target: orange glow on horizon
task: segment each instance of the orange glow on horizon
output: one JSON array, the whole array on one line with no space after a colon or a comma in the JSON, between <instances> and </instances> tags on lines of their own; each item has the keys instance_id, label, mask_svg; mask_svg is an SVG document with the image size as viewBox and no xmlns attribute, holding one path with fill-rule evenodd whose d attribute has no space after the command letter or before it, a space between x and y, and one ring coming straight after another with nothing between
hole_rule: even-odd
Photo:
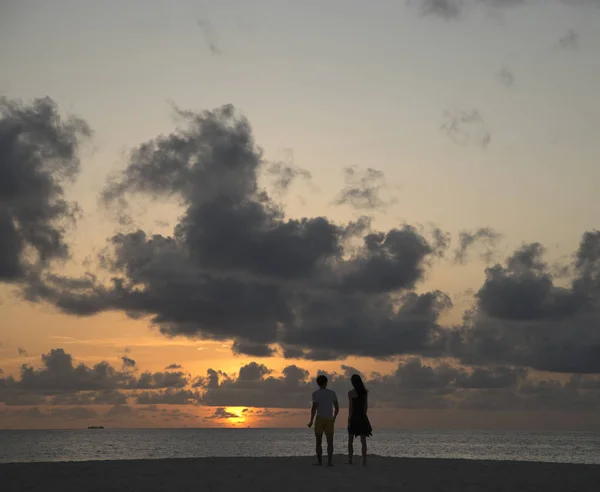
<instances>
[{"instance_id":1,"label":"orange glow on horizon","mask_svg":"<svg viewBox=\"0 0 600 492\"><path fill-rule=\"evenodd\" d=\"M225 407L225 411L227 416L226 421L226 427L236 427L248 423L249 418L248 413L248 409L245 407Z\"/></svg>"}]
</instances>

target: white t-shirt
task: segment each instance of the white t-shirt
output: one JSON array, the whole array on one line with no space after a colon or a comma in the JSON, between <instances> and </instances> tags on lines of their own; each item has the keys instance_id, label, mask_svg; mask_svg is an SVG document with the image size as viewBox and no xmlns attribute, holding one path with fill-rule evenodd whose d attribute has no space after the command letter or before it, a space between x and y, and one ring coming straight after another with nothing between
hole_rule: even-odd
<instances>
[{"instance_id":1,"label":"white t-shirt","mask_svg":"<svg viewBox=\"0 0 600 492\"><path fill-rule=\"evenodd\" d=\"M317 416L324 418L332 419L334 414L334 402L338 402L336 393L332 390L326 388L321 390L321 388L312 393L312 401L318 404L317 411Z\"/></svg>"}]
</instances>

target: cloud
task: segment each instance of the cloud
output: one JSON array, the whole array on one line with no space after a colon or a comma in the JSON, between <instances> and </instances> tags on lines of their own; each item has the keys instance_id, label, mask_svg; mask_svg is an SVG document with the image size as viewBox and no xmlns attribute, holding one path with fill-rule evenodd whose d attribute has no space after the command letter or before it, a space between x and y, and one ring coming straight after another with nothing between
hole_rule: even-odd
<instances>
[{"instance_id":1,"label":"cloud","mask_svg":"<svg viewBox=\"0 0 600 492\"><path fill-rule=\"evenodd\" d=\"M120 310L134 317L147 317L165 335L233 341L233 352L256 356L274 355L274 343L313 358L318 352L334 359L351 354L388 356L409 351L428 352L437 329L437 316L450 305L443 292L416 294L412 291L423 278L428 267L447 247L439 233L428 239L415 227L406 224L386 231L372 230L366 217L347 224L337 224L326 218L286 218L280 206L258 185L258 177L265 163L253 139L249 121L237 115L232 105L199 113L176 110L182 125L170 135L159 136L135 148L123 172L111 178L103 194L105 204L127 202L140 194L178 199L186 209L172 236L151 235L142 230L114 235L102 263L113 279L108 285L91 276L73 279L49 274L28 284L27 299L49 301L65 312L78 315L90 315L109 310Z\"/></svg>"},{"instance_id":2,"label":"cloud","mask_svg":"<svg viewBox=\"0 0 600 492\"><path fill-rule=\"evenodd\" d=\"M398 363L396 370L389 374L373 374L369 377L362 375L373 398L369 405L375 408L437 409L466 408L470 409L523 410L568 410L595 411L600 408L600 379L586 377L572 378L566 382L550 379L537 379L530 376L527 371L521 368L502 366L468 368L443 362L434 362L412 357ZM309 378L309 372L297 366L287 366L280 376L273 376L268 367L256 378L220 377L218 382L204 388L203 404L223 408L233 406L243 406L252 408L308 408L310 404L310 395L316 387L315 374ZM361 371L342 365L343 374L328 374L329 387L338 393L338 398L342 398L351 387L349 377ZM249 410L250 414L261 411Z\"/></svg>"},{"instance_id":3,"label":"cloud","mask_svg":"<svg viewBox=\"0 0 600 492\"><path fill-rule=\"evenodd\" d=\"M127 388L134 389L149 389L172 388L184 388L189 382L187 377L182 371L174 372L160 372L152 373L148 371L144 371L137 379L131 380Z\"/></svg>"},{"instance_id":4,"label":"cloud","mask_svg":"<svg viewBox=\"0 0 600 492\"><path fill-rule=\"evenodd\" d=\"M180 389L185 387L191 382L183 372L159 372L153 373L146 371L137 376L130 371L119 371L105 361L90 367L83 363L75 364L71 355L59 348L42 355L42 367L36 369L26 364L22 365L18 379L12 377L0 378L0 401L10 405L37 405L46 402L56 405L66 405L117 404L126 403L127 393L136 390Z\"/></svg>"},{"instance_id":5,"label":"cloud","mask_svg":"<svg viewBox=\"0 0 600 492\"><path fill-rule=\"evenodd\" d=\"M262 364L257 364L255 361L249 364L244 366L240 369L238 379L244 381L254 381L262 379L265 376L271 373L272 371Z\"/></svg>"},{"instance_id":6,"label":"cloud","mask_svg":"<svg viewBox=\"0 0 600 492\"><path fill-rule=\"evenodd\" d=\"M240 417L236 414L228 411L224 408L220 407L221 408L216 408L213 414L204 417L204 420L224 420L234 418L238 418Z\"/></svg>"},{"instance_id":7,"label":"cloud","mask_svg":"<svg viewBox=\"0 0 600 492\"><path fill-rule=\"evenodd\" d=\"M45 272L27 277L24 294L29 301L46 301L71 314L82 316L117 310L135 318L145 318L165 336L224 341L238 354L266 357L282 351L285 358L316 360L342 360L348 356L441 358L465 366L498 366L583 374L600 373L599 293L600 289L600 232L586 231L568 269L570 277L558 279L545 259L545 249L540 243L524 244L504 261L488 267L472 308L458 325L444 326L439 318L453 306L446 292L422 289L422 282L433 264L446 254L450 236L438 229L426 233L416 225L400 224L387 230L376 230L365 216L351 223L337 223L325 217L290 217L257 182L266 164L255 142L249 122L228 105L212 111L196 112L177 110L180 125L170 134L159 136L133 148L122 171L110 179L103 193L104 203L128 203L140 196L176 200L184 209L171 235L149 234L143 230L113 234L102 260L102 274L71 277ZM128 374L104 362L94 366L74 365L70 355L58 348L44 355L41 369L23 366L19 380L5 379L4 399L14 401L78 392L184 390L206 386L203 402L215 397L215 387L236 402L242 385L266 384L285 389L288 380L261 373L259 378L239 381L216 371L192 382L184 372ZM490 257L499 235L490 228L461 231L454 259L464 262L473 248L485 245L484 258ZM459 116L447 130L456 131L479 118L477 112ZM448 404L437 395L428 405ZM290 398L300 405L304 392Z\"/></svg>"},{"instance_id":8,"label":"cloud","mask_svg":"<svg viewBox=\"0 0 600 492\"><path fill-rule=\"evenodd\" d=\"M121 358L123 365L123 367L128 369L135 368L136 366L136 361L131 358L126 356L122 356Z\"/></svg>"},{"instance_id":9,"label":"cloud","mask_svg":"<svg viewBox=\"0 0 600 492\"><path fill-rule=\"evenodd\" d=\"M516 365L503 365L491 359L465 366L452 359L432 359L411 356L400 359L394 370L385 374L373 373L369 375L357 368L342 364L339 372L318 371L312 374L298 365L288 365L278 374L266 365L252 362L241 367L238 374L231 375L210 368L205 376L182 387L153 388L142 391L132 389L130 383L122 390L62 391L56 394L41 389L35 392L12 391L20 382L10 378L0 378L0 401L10 406L25 406L44 410L41 414L58 418L87 419L98 415L92 405L111 405L105 418L116 419L139 413L136 407L128 406L128 397L148 411L161 411L157 405L201 405L219 408L208 420L239 417L236 413L226 411L226 407L246 407L248 412L265 417L271 412L256 409L297 409L310 407L310 394L316 387L315 379L318 374L327 374L329 381L328 387L337 392L341 400L351 388L350 376L360 373L372 395L370 406L375 408L437 409L564 411L600 411L600 378L596 375L578 374L560 378L534 373Z\"/></svg>"},{"instance_id":10,"label":"cloud","mask_svg":"<svg viewBox=\"0 0 600 492\"><path fill-rule=\"evenodd\" d=\"M448 21L460 19L466 12L475 8L502 9L523 6L528 4L532 4L537 0L408 0L409 5L415 5L422 16L436 16ZM565 3L570 3L574 4L580 0L561 0ZM581 2L594 2L597 0L581 0Z\"/></svg>"},{"instance_id":11,"label":"cloud","mask_svg":"<svg viewBox=\"0 0 600 492\"><path fill-rule=\"evenodd\" d=\"M507 87L513 87L515 83L515 78L514 73L505 67L502 67L496 76L500 83L501 83Z\"/></svg>"},{"instance_id":12,"label":"cloud","mask_svg":"<svg viewBox=\"0 0 600 492\"><path fill-rule=\"evenodd\" d=\"M195 403L200 399L200 395L194 391L180 389L180 390L170 388L160 392L143 392L138 394L135 401L139 404L154 405L164 404L175 405L185 405Z\"/></svg>"},{"instance_id":13,"label":"cloud","mask_svg":"<svg viewBox=\"0 0 600 492\"><path fill-rule=\"evenodd\" d=\"M47 267L51 260L65 260L69 255L69 250L65 237L67 223L74 220L77 214L77 205L64 199L64 186L77 176L80 166L78 152L81 142L92 134L85 120L74 117L65 118L60 115L56 103L50 98L36 99L29 105L0 96L0 237L0 281L9 282L22 279L32 271Z\"/></svg>"},{"instance_id":14,"label":"cloud","mask_svg":"<svg viewBox=\"0 0 600 492\"><path fill-rule=\"evenodd\" d=\"M578 49L579 45L580 38L579 33L572 29L570 29L566 34L557 41L556 45L556 49L563 50L574 50Z\"/></svg>"},{"instance_id":15,"label":"cloud","mask_svg":"<svg viewBox=\"0 0 600 492\"><path fill-rule=\"evenodd\" d=\"M276 354L276 350L267 344L255 343L246 341L242 341L236 340L232 345L232 350L234 354L241 354L248 355L256 357L268 357L272 356Z\"/></svg>"},{"instance_id":16,"label":"cloud","mask_svg":"<svg viewBox=\"0 0 600 492\"><path fill-rule=\"evenodd\" d=\"M454 253L454 261L461 264L465 263L467 259L468 251L477 245L478 243L483 244L485 250L481 255L482 259L487 262L491 261L493 255L498 242L502 236L501 234L488 227L480 228L472 232L466 231L460 231L459 236L459 244Z\"/></svg>"},{"instance_id":17,"label":"cloud","mask_svg":"<svg viewBox=\"0 0 600 492\"><path fill-rule=\"evenodd\" d=\"M48 408L33 407L25 409L16 409L9 411L0 411L0 417L5 418L22 418L48 421L51 420L65 420L70 421L89 420L98 417L98 413L93 409L85 407L57 408Z\"/></svg>"},{"instance_id":18,"label":"cloud","mask_svg":"<svg viewBox=\"0 0 600 492\"><path fill-rule=\"evenodd\" d=\"M447 332L449 353L464 363L473 364L505 364L553 372L589 374L600 373L600 332L597 327L600 316L598 297L600 282L600 232L592 231L584 234L574 258L574 276L567 286L556 285L549 266L544 260L545 249L538 243L525 244L508 257L504 265L498 264L486 270L486 280L476 295L477 302L476 309L466 317L462 326Z\"/></svg>"},{"instance_id":19,"label":"cloud","mask_svg":"<svg viewBox=\"0 0 600 492\"><path fill-rule=\"evenodd\" d=\"M104 416L111 419L118 419L127 416L132 415L134 412L133 408L127 405L117 404L112 407L106 412Z\"/></svg>"},{"instance_id":20,"label":"cloud","mask_svg":"<svg viewBox=\"0 0 600 492\"><path fill-rule=\"evenodd\" d=\"M111 390L105 390L101 391L98 391L60 394L53 397L48 401L49 404L56 405L118 405L127 403L127 395L122 392Z\"/></svg>"},{"instance_id":21,"label":"cloud","mask_svg":"<svg viewBox=\"0 0 600 492\"><path fill-rule=\"evenodd\" d=\"M337 197L334 202L335 205L349 205L356 209L363 210L368 210L379 209L394 202L393 201L385 202L380 196L380 192L385 186L385 177L383 172L372 168L368 168L363 172L354 167L347 167L344 171L346 184Z\"/></svg>"},{"instance_id":22,"label":"cloud","mask_svg":"<svg viewBox=\"0 0 600 492\"><path fill-rule=\"evenodd\" d=\"M464 0L421 0L418 2L421 14L426 16L429 15L438 16L447 20L453 20L461 16Z\"/></svg>"},{"instance_id":23,"label":"cloud","mask_svg":"<svg viewBox=\"0 0 600 492\"><path fill-rule=\"evenodd\" d=\"M311 384L307 381L308 371L292 364L284 368L282 376L276 377L270 375L272 371L261 365L252 363L240 368L240 377L234 378L219 374L211 369L203 387L204 393L201 399L201 403L207 406L221 406L225 407L234 406L285 408L303 408L310 404ZM257 370L258 366L263 370Z\"/></svg>"},{"instance_id":24,"label":"cloud","mask_svg":"<svg viewBox=\"0 0 600 492\"><path fill-rule=\"evenodd\" d=\"M54 417L71 420L87 420L98 417L98 415L96 411L92 409L84 407L75 407L71 408L51 408L49 412L52 417Z\"/></svg>"},{"instance_id":25,"label":"cloud","mask_svg":"<svg viewBox=\"0 0 600 492\"><path fill-rule=\"evenodd\" d=\"M265 170L268 176L275 178L274 183L276 190L283 192L287 191L296 179L300 178L310 183L312 179L311 173L307 170L297 166L294 164L293 153L292 149L287 149L285 153L287 155L285 160L273 162L268 165Z\"/></svg>"},{"instance_id":26,"label":"cloud","mask_svg":"<svg viewBox=\"0 0 600 492\"><path fill-rule=\"evenodd\" d=\"M17 349L18 351L19 356L27 357L28 355L27 351L24 349L20 347Z\"/></svg>"},{"instance_id":27,"label":"cloud","mask_svg":"<svg viewBox=\"0 0 600 492\"><path fill-rule=\"evenodd\" d=\"M165 367L165 370L171 370L182 369L182 366L178 364L174 363L171 364Z\"/></svg>"},{"instance_id":28,"label":"cloud","mask_svg":"<svg viewBox=\"0 0 600 492\"><path fill-rule=\"evenodd\" d=\"M476 109L471 110L444 111L444 120L441 126L441 130L452 140L457 143L463 145L475 145L484 148L488 146L491 140L491 136L482 116Z\"/></svg>"},{"instance_id":29,"label":"cloud","mask_svg":"<svg viewBox=\"0 0 600 492\"><path fill-rule=\"evenodd\" d=\"M217 41L216 33L212 24L209 20L205 19L197 19L197 25L201 31L204 39L204 41L211 54L217 56L222 54L222 50L218 44Z\"/></svg>"}]
</instances>

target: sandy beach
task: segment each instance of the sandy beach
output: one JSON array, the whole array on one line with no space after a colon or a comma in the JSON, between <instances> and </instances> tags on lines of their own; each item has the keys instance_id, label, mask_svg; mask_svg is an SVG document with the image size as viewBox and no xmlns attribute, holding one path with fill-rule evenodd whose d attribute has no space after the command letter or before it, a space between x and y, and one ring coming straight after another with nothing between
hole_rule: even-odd
<instances>
[{"instance_id":1,"label":"sandy beach","mask_svg":"<svg viewBox=\"0 0 600 492\"><path fill-rule=\"evenodd\" d=\"M305 457L283 458L221 458L51 463L21 463L0 465L2 490L8 492L35 491L85 492L98 491L169 491L176 492L205 490L217 492L243 490L247 492L271 491L283 489L287 492L312 490L333 491L351 490L380 491L396 490L428 492L439 491L457 492L482 491L517 491L570 492L597 491L600 480L600 465L587 465L486 461L412 459L372 457L366 469L357 463L352 466L344 464L344 457L336 456L336 466L332 468L312 466L314 458Z\"/></svg>"}]
</instances>

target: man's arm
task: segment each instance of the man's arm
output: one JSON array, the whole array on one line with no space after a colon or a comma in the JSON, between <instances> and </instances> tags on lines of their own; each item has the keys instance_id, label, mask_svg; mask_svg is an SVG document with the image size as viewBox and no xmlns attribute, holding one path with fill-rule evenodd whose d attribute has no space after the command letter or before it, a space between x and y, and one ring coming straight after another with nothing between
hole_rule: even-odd
<instances>
[{"instance_id":1,"label":"man's arm","mask_svg":"<svg viewBox=\"0 0 600 492\"><path fill-rule=\"evenodd\" d=\"M313 400L311 410L310 421L308 425L309 428L312 427L317 410L318 406L318 404L314 399L314 392L313 394Z\"/></svg>"},{"instance_id":2,"label":"man's arm","mask_svg":"<svg viewBox=\"0 0 600 492\"><path fill-rule=\"evenodd\" d=\"M334 402L333 400L335 412L334 413L334 420L335 420L339 412L339 405L336 393L334 391Z\"/></svg>"}]
</instances>

